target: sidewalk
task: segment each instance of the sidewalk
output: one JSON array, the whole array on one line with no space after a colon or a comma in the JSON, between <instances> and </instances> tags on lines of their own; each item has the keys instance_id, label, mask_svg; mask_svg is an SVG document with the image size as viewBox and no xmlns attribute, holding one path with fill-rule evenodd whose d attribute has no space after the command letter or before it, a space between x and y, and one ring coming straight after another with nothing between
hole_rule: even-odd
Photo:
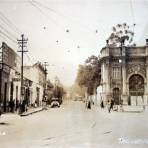
<instances>
[{"instance_id":1,"label":"sidewalk","mask_svg":"<svg viewBox=\"0 0 148 148\"><path fill-rule=\"evenodd\" d=\"M33 108L29 108L28 111L21 114L19 115L22 116L27 116L44 110L46 109L43 109L42 105L41 107Z\"/></svg>"},{"instance_id":2,"label":"sidewalk","mask_svg":"<svg viewBox=\"0 0 148 148\"><path fill-rule=\"evenodd\" d=\"M123 108L124 112L136 112L134 113L138 112L136 113L140 112L138 113L145 111L147 111L148 110L147 106L140 105L136 106L132 105L134 106L130 106L126 105L127 106L123 105Z\"/></svg>"}]
</instances>

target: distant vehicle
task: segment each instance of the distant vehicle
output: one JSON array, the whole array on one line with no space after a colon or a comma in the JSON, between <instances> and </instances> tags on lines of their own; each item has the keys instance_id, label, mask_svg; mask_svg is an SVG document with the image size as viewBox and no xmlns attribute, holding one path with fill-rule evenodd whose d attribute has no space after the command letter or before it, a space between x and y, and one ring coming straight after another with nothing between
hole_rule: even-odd
<instances>
[{"instance_id":1,"label":"distant vehicle","mask_svg":"<svg viewBox=\"0 0 148 148\"><path fill-rule=\"evenodd\" d=\"M57 98L52 98L51 107L52 108L56 107L60 107L59 99Z\"/></svg>"},{"instance_id":2,"label":"distant vehicle","mask_svg":"<svg viewBox=\"0 0 148 148\"><path fill-rule=\"evenodd\" d=\"M83 97L78 95L76 95L74 99L74 101L83 101Z\"/></svg>"},{"instance_id":3,"label":"distant vehicle","mask_svg":"<svg viewBox=\"0 0 148 148\"><path fill-rule=\"evenodd\" d=\"M50 100L51 107L57 106L60 107L61 103L62 105L63 99L63 88L59 86L55 86L53 90L53 92L52 96Z\"/></svg>"}]
</instances>

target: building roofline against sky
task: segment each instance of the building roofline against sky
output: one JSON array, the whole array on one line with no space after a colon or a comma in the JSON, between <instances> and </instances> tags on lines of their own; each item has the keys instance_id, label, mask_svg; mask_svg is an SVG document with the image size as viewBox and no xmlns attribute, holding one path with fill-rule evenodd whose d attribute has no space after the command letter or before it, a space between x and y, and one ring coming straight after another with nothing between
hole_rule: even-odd
<instances>
[{"instance_id":1,"label":"building roofline against sky","mask_svg":"<svg viewBox=\"0 0 148 148\"><path fill-rule=\"evenodd\" d=\"M130 48L134 49L139 48L144 48L148 47L148 45L144 45L142 46L123 46L126 48ZM107 46L103 47L100 51L100 53L105 49L107 48L111 49L115 49L116 48L117 49L121 47L118 46ZM100 55L101 54L99 54L99 55Z\"/></svg>"},{"instance_id":2,"label":"building roofline against sky","mask_svg":"<svg viewBox=\"0 0 148 148\"><path fill-rule=\"evenodd\" d=\"M33 67L38 67L45 75L46 71L44 67L41 63L42 62L38 62L34 64Z\"/></svg>"}]
</instances>

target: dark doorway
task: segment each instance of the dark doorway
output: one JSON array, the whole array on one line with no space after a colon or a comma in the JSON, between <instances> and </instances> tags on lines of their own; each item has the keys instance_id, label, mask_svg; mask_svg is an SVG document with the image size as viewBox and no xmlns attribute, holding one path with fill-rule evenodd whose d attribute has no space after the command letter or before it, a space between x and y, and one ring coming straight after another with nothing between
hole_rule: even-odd
<instances>
[{"instance_id":1,"label":"dark doorway","mask_svg":"<svg viewBox=\"0 0 148 148\"><path fill-rule=\"evenodd\" d=\"M18 86L16 86L16 100L18 100Z\"/></svg>"},{"instance_id":2,"label":"dark doorway","mask_svg":"<svg viewBox=\"0 0 148 148\"><path fill-rule=\"evenodd\" d=\"M11 82L10 93L10 99L13 100L13 94L14 86L13 82Z\"/></svg>"},{"instance_id":3,"label":"dark doorway","mask_svg":"<svg viewBox=\"0 0 148 148\"><path fill-rule=\"evenodd\" d=\"M25 93L25 98L27 105L28 107L30 103L30 92L29 88L26 88Z\"/></svg>"},{"instance_id":4,"label":"dark doorway","mask_svg":"<svg viewBox=\"0 0 148 148\"><path fill-rule=\"evenodd\" d=\"M39 102L40 92L40 88L37 87L36 90L37 96L36 100L37 106L39 106Z\"/></svg>"},{"instance_id":5,"label":"dark doorway","mask_svg":"<svg viewBox=\"0 0 148 148\"><path fill-rule=\"evenodd\" d=\"M136 104L137 106L140 102L138 101L139 95L142 99L142 103L144 100L143 101L144 89L144 78L138 74L136 74L132 75L129 79L129 93L130 95L128 100L128 104L131 105Z\"/></svg>"},{"instance_id":6,"label":"dark doorway","mask_svg":"<svg viewBox=\"0 0 148 148\"><path fill-rule=\"evenodd\" d=\"M4 90L4 105L3 103L4 108L4 112L6 112L7 108L7 83L5 81Z\"/></svg>"},{"instance_id":7,"label":"dark doorway","mask_svg":"<svg viewBox=\"0 0 148 148\"><path fill-rule=\"evenodd\" d=\"M113 91L114 104L117 105L119 105L120 93L119 88L114 88Z\"/></svg>"}]
</instances>

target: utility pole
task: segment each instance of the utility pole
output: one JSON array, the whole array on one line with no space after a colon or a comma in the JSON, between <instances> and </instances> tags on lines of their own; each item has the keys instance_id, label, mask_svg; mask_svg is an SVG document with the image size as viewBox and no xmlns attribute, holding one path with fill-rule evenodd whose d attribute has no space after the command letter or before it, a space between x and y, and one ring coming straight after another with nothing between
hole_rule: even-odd
<instances>
[{"instance_id":1,"label":"utility pole","mask_svg":"<svg viewBox=\"0 0 148 148\"><path fill-rule=\"evenodd\" d=\"M24 90L24 86L23 75L23 68L24 54L24 53L29 51L23 49L26 47L26 46L28 39L26 39L24 38L24 34L21 35L21 40L17 40L20 48L22 49L17 52L21 52L21 93L20 102L21 104L24 98L24 92L25 94Z\"/></svg>"},{"instance_id":2,"label":"utility pole","mask_svg":"<svg viewBox=\"0 0 148 148\"><path fill-rule=\"evenodd\" d=\"M48 75L47 71L47 67L48 65L49 67L48 62L44 62L45 74L45 80L47 80L47 73Z\"/></svg>"},{"instance_id":3,"label":"utility pole","mask_svg":"<svg viewBox=\"0 0 148 148\"><path fill-rule=\"evenodd\" d=\"M48 75L47 70L48 62L44 62L43 67L44 65L45 75L45 83L43 97L43 102L42 106L43 104L43 109L47 110L47 101L46 97L47 93L47 73Z\"/></svg>"},{"instance_id":4,"label":"utility pole","mask_svg":"<svg viewBox=\"0 0 148 148\"><path fill-rule=\"evenodd\" d=\"M45 98L47 87L47 73L48 75L47 71L47 67L48 65L49 67L48 62L44 62L44 65L43 63L45 70L45 85L44 98Z\"/></svg>"},{"instance_id":5,"label":"utility pole","mask_svg":"<svg viewBox=\"0 0 148 148\"><path fill-rule=\"evenodd\" d=\"M0 50L0 107L1 109L1 104L3 99L2 96L2 84L3 76L2 78L3 68L3 47L1 45Z\"/></svg>"}]
</instances>

